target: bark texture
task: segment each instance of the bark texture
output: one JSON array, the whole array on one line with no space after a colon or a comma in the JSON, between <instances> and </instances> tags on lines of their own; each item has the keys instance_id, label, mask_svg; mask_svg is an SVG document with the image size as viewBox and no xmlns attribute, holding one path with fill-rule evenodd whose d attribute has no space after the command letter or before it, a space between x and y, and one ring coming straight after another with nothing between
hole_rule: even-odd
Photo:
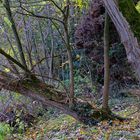
<instances>
[{"instance_id":1,"label":"bark texture","mask_svg":"<svg viewBox=\"0 0 140 140\"><path fill-rule=\"evenodd\" d=\"M140 80L140 49L138 41L138 37L137 39L135 34L134 36L133 29L129 23L129 21L126 15L124 11L123 14L122 14L114 0L103 0L106 10L107 8L108 13L110 16L120 36L122 42L125 48L128 60L130 62L134 69L136 73L139 80ZM136 16L132 14L134 13L132 12L131 14L131 9L130 9L128 14L132 16ZM128 1L132 4L133 4L133 1ZM137 22L136 19L135 17L135 22ZM128 20L128 22L126 21Z\"/></svg>"},{"instance_id":2,"label":"bark texture","mask_svg":"<svg viewBox=\"0 0 140 140\"><path fill-rule=\"evenodd\" d=\"M140 15L136 8L135 7L135 2L134 4L133 0L119 0L118 2L120 11L121 11L124 17L125 17L131 28L131 29L133 32L136 38L137 37L140 41L140 25L139 27L140 23Z\"/></svg>"},{"instance_id":3,"label":"bark texture","mask_svg":"<svg viewBox=\"0 0 140 140\"><path fill-rule=\"evenodd\" d=\"M108 102L109 98L109 91L110 75L110 66L109 62L110 64L109 59L109 44L110 46L109 41L109 16L107 12L105 14L105 18L104 33L104 81L103 96L103 104L102 108L106 110L109 110Z\"/></svg>"}]
</instances>

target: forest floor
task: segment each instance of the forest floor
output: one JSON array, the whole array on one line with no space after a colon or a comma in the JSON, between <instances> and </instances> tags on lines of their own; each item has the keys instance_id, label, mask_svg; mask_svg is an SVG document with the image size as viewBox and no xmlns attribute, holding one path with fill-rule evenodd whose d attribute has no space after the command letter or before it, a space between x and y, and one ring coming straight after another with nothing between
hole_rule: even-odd
<instances>
[{"instance_id":1,"label":"forest floor","mask_svg":"<svg viewBox=\"0 0 140 140\"><path fill-rule=\"evenodd\" d=\"M140 101L138 97L127 96L129 97L117 98L118 99L112 98L110 101L110 106L113 112L118 115L123 116L121 117L131 118L131 120L127 121L121 122L117 120L113 121L112 120L108 121L104 121L99 123L95 126L87 126L80 123L71 117L67 115L61 114L61 113L57 115L46 114L42 117L37 119L36 123L33 124L32 127L28 128L24 133L25 134L20 134L20 135L16 133L11 136L10 135L10 140L140 140Z\"/></svg>"}]
</instances>

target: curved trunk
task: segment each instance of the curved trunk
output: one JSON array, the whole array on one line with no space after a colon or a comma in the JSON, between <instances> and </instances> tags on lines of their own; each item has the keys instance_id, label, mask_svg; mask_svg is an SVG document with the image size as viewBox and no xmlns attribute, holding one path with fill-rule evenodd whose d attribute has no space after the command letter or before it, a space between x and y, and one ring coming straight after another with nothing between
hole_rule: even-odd
<instances>
[{"instance_id":1,"label":"curved trunk","mask_svg":"<svg viewBox=\"0 0 140 140\"><path fill-rule=\"evenodd\" d=\"M133 8L133 9L127 8L122 7L120 8L124 10L122 15L117 5L114 0L103 0L106 10L107 8L108 13L116 28L120 36L122 42L125 48L128 60L130 62L134 69L136 73L139 80L140 80L140 47L138 43L138 39L139 39L138 33L134 32L136 31L137 24L135 24L135 26L129 23L135 23L140 22L140 15L138 13L134 15L133 16L135 10L134 10L134 5L132 0L128 1L127 4L129 3L129 6L131 3L131 5ZM132 19L134 20L130 22L131 18L128 18L134 16L136 17ZM122 0L119 1L122 2ZM129 16L126 15L129 14ZM131 12L132 11L134 12ZM139 33L140 35L140 32Z\"/></svg>"}]
</instances>

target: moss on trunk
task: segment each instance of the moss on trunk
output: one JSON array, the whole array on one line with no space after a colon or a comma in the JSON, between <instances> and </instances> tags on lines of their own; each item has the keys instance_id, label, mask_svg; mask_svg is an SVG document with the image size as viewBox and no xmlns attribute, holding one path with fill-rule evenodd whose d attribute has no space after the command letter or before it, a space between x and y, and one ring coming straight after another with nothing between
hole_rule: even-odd
<instances>
[{"instance_id":1,"label":"moss on trunk","mask_svg":"<svg viewBox=\"0 0 140 140\"><path fill-rule=\"evenodd\" d=\"M24 79L20 80L16 79L12 75L8 75L7 73L0 72L0 87L7 90L20 93L20 94L38 101L42 103L43 107L49 106L54 107L60 110L64 113L69 115L83 123L89 125L94 125L103 120L108 119L115 119L114 115L110 112L103 111L102 109L98 109L93 107L92 105L85 101L78 99L74 99L74 102L72 106L69 106L69 103L65 102L66 98L67 98L66 93L58 91L55 87L51 87L45 83L43 83L38 79L34 78L37 80L28 79Z\"/></svg>"},{"instance_id":2,"label":"moss on trunk","mask_svg":"<svg viewBox=\"0 0 140 140\"><path fill-rule=\"evenodd\" d=\"M30 90L34 93L36 93L42 95L50 100L57 101L59 102L60 100L60 102L66 98L66 95L62 94L64 93L57 90L52 86L51 85L47 85L47 84L42 82L36 78L36 79L33 80L31 79L24 80L21 82L24 87Z\"/></svg>"},{"instance_id":3,"label":"moss on trunk","mask_svg":"<svg viewBox=\"0 0 140 140\"><path fill-rule=\"evenodd\" d=\"M90 104L88 102L75 100L75 101L72 107L71 108L72 111L76 112L77 116L78 116L78 120L83 123L88 125L92 125L90 126L98 124L100 121L107 120L117 120L117 119L121 121L126 120L126 118L122 118L122 117L116 115L109 110L105 110L101 108L102 109L98 108L95 108Z\"/></svg>"},{"instance_id":4,"label":"moss on trunk","mask_svg":"<svg viewBox=\"0 0 140 140\"><path fill-rule=\"evenodd\" d=\"M137 37L139 41L140 39L140 15L138 11L136 10L135 5L133 1L134 0L119 0L119 7L123 15L126 19L130 26L136 38Z\"/></svg>"}]
</instances>

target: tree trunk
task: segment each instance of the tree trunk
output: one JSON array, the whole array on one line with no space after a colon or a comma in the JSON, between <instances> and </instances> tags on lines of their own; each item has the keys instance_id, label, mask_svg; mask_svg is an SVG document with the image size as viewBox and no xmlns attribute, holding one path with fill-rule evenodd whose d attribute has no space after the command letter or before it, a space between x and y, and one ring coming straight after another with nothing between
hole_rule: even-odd
<instances>
[{"instance_id":1,"label":"tree trunk","mask_svg":"<svg viewBox=\"0 0 140 140\"><path fill-rule=\"evenodd\" d=\"M77 120L85 124L92 125L96 124L97 123L102 120L107 118L114 119L111 114L107 114L101 110L95 108L87 102L84 101L79 99L74 99L73 106L69 107L69 103L67 103L67 97L65 92L62 92L47 84L42 82L38 79L34 77L34 80L25 78L25 79L20 80L17 78L15 78L15 77L3 72L0 72L0 88L1 88L15 92L19 93L24 96L29 97L42 103L44 107L45 106L49 106L54 107L69 115L73 117Z\"/></svg>"},{"instance_id":2,"label":"tree trunk","mask_svg":"<svg viewBox=\"0 0 140 140\"><path fill-rule=\"evenodd\" d=\"M14 20L12 16L12 15L9 2L8 0L4 0L4 4L3 4L6 10L8 17L8 18L12 25L11 26L16 40L19 53L21 62L22 62L22 65L27 69L26 61L25 58L22 46L18 33L16 27Z\"/></svg>"},{"instance_id":3,"label":"tree trunk","mask_svg":"<svg viewBox=\"0 0 140 140\"><path fill-rule=\"evenodd\" d=\"M68 25L69 10L69 0L67 2L67 8L66 13L64 17L64 26L63 24L64 28L64 32L65 44L67 50L69 65L69 70L70 84L70 89L69 87L70 91L69 96L70 98L70 102L69 100L71 106L73 104L74 94L74 69L72 55L72 48L70 44L69 28Z\"/></svg>"},{"instance_id":4,"label":"tree trunk","mask_svg":"<svg viewBox=\"0 0 140 140\"><path fill-rule=\"evenodd\" d=\"M133 2L132 0L128 1L125 0L127 5L128 4L131 5L131 6L133 9L129 9L131 8L126 6L124 8L123 5L120 9L122 10L123 8L123 14L122 14L117 5L114 1L115 0L103 0L105 7L106 8L108 13L116 28L120 36L122 42L125 48L128 60L130 62L134 69L137 75L137 77L140 81L140 47L138 43L139 36L136 28L139 28L139 25L135 24L138 22L139 24L140 20L140 14L139 14L134 10L134 6ZM130 17L132 17L134 16L136 17L131 19ZM120 2L124 2L121 0L120 0ZM123 3L119 3L119 5L121 4ZM134 14L134 12L136 13L138 14ZM132 24L133 22L133 26ZM140 35L140 32L139 33Z\"/></svg>"},{"instance_id":5,"label":"tree trunk","mask_svg":"<svg viewBox=\"0 0 140 140\"><path fill-rule=\"evenodd\" d=\"M140 25L139 27L140 23L140 14L135 7L135 5L133 1L134 0L118 0L118 2L119 8L123 15L126 19L129 24L132 31L133 31L135 38L136 36L139 41L140 39Z\"/></svg>"},{"instance_id":6,"label":"tree trunk","mask_svg":"<svg viewBox=\"0 0 140 140\"><path fill-rule=\"evenodd\" d=\"M109 98L109 89L110 75L109 60L109 16L107 12L105 14L105 18L104 33L104 81L103 96L103 104L102 108L107 111L108 110L109 110L108 102Z\"/></svg>"}]
</instances>

